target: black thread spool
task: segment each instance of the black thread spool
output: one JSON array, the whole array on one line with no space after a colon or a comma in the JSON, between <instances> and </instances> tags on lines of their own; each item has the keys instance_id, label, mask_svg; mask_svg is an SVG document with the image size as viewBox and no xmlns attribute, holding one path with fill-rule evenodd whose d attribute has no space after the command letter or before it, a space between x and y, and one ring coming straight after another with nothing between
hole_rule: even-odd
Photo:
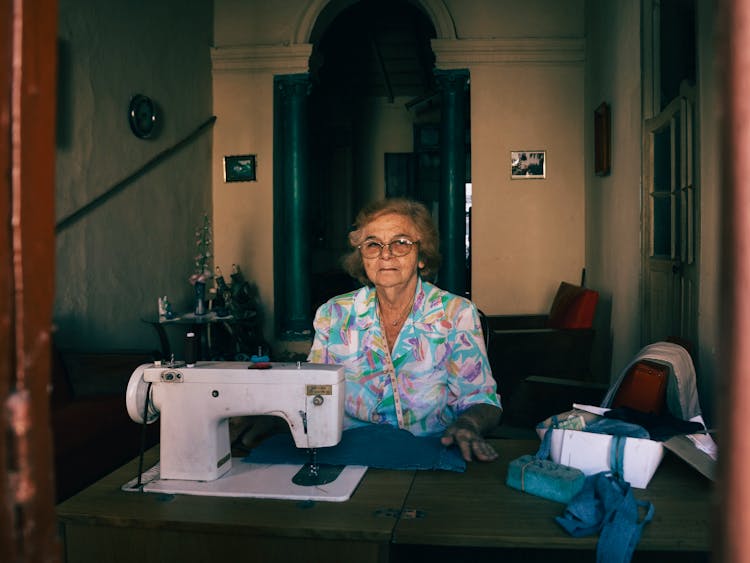
<instances>
[{"instance_id":1,"label":"black thread spool","mask_svg":"<svg viewBox=\"0 0 750 563\"><path fill-rule=\"evenodd\" d=\"M185 340L185 348L184 352L186 365L189 367L193 367L196 362L198 353L197 346L197 340L196 336L194 332L191 331L186 333Z\"/></svg>"}]
</instances>

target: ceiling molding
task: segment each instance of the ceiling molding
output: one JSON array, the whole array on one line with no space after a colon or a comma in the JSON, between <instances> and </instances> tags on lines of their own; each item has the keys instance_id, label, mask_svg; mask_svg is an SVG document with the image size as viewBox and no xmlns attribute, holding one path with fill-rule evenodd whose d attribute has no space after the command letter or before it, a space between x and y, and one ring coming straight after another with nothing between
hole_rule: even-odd
<instances>
[{"instance_id":1,"label":"ceiling molding","mask_svg":"<svg viewBox=\"0 0 750 563\"><path fill-rule=\"evenodd\" d=\"M214 72L266 72L290 74L295 73L307 73L309 69L309 60L312 50L312 44L294 44L292 45L264 46L240 46L215 48L211 49L212 68Z\"/></svg>"}]
</instances>

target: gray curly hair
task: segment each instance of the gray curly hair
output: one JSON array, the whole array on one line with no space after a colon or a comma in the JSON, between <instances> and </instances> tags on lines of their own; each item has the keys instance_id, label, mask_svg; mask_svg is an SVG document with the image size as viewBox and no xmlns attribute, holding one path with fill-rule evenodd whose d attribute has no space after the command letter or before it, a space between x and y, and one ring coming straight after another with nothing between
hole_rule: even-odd
<instances>
[{"instance_id":1,"label":"gray curly hair","mask_svg":"<svg viewBox=\"0 0 750 563\"><path fill-rule=\"evenodd\" d=\"M403 216L411 220L418 234L419 240L418 249L419 253L418 260L422 262L423 266L420 270L420 275L426 279L430 279L436 275L441 261L438 230L432 217L426 206L420 202L406 198L399 197L382 199L368 204L358 213L348 237L353 250L342 258L342 265L347 273L365 285L372 285L366 274L362 257L358 247L363 241L363 228L378 217L391 213Z\"/></svg>"}]
</instances>

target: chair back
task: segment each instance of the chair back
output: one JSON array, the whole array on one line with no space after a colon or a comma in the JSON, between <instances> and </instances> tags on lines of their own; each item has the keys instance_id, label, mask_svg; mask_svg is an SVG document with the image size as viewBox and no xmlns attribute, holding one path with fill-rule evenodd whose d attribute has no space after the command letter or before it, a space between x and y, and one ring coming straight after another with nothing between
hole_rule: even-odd
<instances>
[{"instance_id":1,"label":"chair back","mask_svg":"<svg viewBox=\"0 0 750 563\"><path fill-rule=\"evenodd\" d=\"M559 287L552 304L547 323L548 328L592 328L599 295L596 291L562 281Z\"/></svg>"}]
</instances>

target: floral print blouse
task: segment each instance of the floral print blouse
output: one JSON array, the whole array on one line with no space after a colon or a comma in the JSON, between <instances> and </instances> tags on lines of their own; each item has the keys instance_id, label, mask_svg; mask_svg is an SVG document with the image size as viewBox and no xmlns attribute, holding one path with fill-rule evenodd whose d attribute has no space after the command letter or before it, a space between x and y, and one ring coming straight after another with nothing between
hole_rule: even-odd
<instances>
[{"instance_id":1,"label":"floral print blouse","mask_svg":"<svg viewBox=\"0 0 750 563\"><path fill-rule=\"evenodd\" d=\"M396 381L402 414L403 428L418 436L440 433L469 407L478 403L486 403L500 407L500 398L490 369L476 306L469 300L452 294L420 279L417 285L413 307L390 354L379 319L375 289L367 286L333 298L319 307L314 320L315 338L307 360L313 363L338 364L344 366L346 383L345 404L345 429L370 423L384 423L399 426L392 381Z\"/></svg>"}]
</instances>

